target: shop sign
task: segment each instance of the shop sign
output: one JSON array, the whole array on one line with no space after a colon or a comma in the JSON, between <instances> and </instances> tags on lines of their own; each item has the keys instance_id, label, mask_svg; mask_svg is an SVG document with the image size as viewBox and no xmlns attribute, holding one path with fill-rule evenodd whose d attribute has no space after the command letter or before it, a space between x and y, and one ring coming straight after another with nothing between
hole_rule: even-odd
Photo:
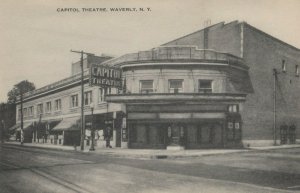
<instances>
[{"instance_id":1,"label":"shop sign","mask_svg":"<svg viewBox=\"0 0 300 193\"><path fill-rule=\"evenodd\" d=\"M110 67L111 66L92 65L90 69L90 80L89 78L90 84L91 86L95 85L96 86L107 87L111 87L122 88L122 72L120 68Z\"/></svg>"}]
</instances>

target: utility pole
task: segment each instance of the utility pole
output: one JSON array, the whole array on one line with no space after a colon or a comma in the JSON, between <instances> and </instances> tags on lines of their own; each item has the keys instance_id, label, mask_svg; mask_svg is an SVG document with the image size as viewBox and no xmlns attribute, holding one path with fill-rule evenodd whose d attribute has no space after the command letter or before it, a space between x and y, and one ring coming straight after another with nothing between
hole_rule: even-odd
<instances>
[{"instance_id":1,"label":"utility pole","mask_svg":"<svg viewBox=\"0 0 300 193\"><path fill-rule=\"evenodd\" d=\"M93 54L81 51L75 51L71 50L71 52L78 53L82 54L81 55L80 63L81 69L81 142L80 140L81 151L85 150L84 149L85 130L84 121L84 75L83 58L83 54L90 55L95 55Z\"/></svg>"},{"instance_id":2,"label":"utility pole","mask_svg":"<svg viewBox=\"0 0 300 193\"><path fill-rule=\"evenodd\" d=\"M273 97L273 117L274 115L273 122L273 135L274 145L277 145L276 140L277 140L276 137L276 87L277 73L278 73L276 69L275 68L273 69L274 81Z\"/></svg>"},{"instance_id":3,"label":"utility pole","mask_svg":"<svg viewBox=\"0 0 300 193\"><path fill-rule=\"evenodd\" d=\"M21 134L20 136L21 140L20 138L21 142L21 145L23 145L24 141L24 137L23 122L23 85L21 82L20 89L20 106L21 110L20 108L21 127Z\"/></svg>"}]
</instances>

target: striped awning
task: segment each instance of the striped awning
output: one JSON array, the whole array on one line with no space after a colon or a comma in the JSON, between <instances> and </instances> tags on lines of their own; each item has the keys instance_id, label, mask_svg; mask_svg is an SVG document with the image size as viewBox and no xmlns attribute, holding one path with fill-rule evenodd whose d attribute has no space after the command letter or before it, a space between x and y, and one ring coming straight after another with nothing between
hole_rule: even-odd
<instances>
[{"instance_id":1,"label":"striped awning","mask_svg":"<svg viewBox=\"0 0 300 193\"><path fill-rule=\"evenodd\" d=\"M67 117L69 118L65 118L58 124L51 130L53 131L71 131L80 130L80 117Z\"/></svg>"},{"instance_id":2,"label":"striped awning","mask_svg":"<svg viewBox=\"0 0 300 193\"><path fill-rule=\"evenodd\" d=\"M20 131L21 129L21 124L19 123L15 125L10 128L9 127L9 131L15 131L13 130ZM28 123L23 123L23 130L25 130L29 128L33 123L31 122L26 122Z\"/></svg>"}]
</instances>

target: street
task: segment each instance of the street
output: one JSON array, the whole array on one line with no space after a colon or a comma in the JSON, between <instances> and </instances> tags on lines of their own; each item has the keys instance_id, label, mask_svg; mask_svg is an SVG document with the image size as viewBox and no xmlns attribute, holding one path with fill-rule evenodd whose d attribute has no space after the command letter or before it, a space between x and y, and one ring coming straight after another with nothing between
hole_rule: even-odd
<instances>
[{"instance_id":1,"label":"street","mask_svg":"<svg viewBox=\"0 0 300 193\"><path fill-rule=\"evenodd\" d=\"M139 159L119 158L108 155L106 156L88 152L60 151L23 147L3 144L0 150L0 192L25 192L23 193L42 192L112 192L142 192L146 193L155 192L263 192L300 192L300 148L282 149L263 151L254 151L239 153L234 153L223 155L213 155L194 158L170 159Z\"/></svg>"}]
</instances>

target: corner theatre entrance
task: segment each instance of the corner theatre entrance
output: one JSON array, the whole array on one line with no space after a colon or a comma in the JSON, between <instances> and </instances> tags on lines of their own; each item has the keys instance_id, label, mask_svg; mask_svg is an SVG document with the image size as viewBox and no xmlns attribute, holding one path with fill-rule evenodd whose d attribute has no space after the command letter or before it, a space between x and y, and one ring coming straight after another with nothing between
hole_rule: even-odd
<instances>
[{"instance_id":1,"label":"corner theatre entrance","mask_svg":"<svg viewBox=\"0 0 300 193\"><path fill-rule=\"evenodd\" d=\"M176 105L172 104L156 105L135 105L133 104L126 107L127 115L128 143L128 148L140 148L163 149L189 149L212 148L236 147L241 145L241 115L237 112L228 113L228 104L181 104ZM229 126L233 124L233 128Z\"/></svg>"},{"instance_id":2,"label":"corner theatre entrance","mask_svg":"<svg viewBox=\"0 0 300 193\"><path fill-rule=\"evenodd\" d=\"M129 148L152 148L163 149L169 146L182 146L188 149L206 148L223 147L224 143L223 142L224 131L223 126L224 122L215 120L207 121L201 121L197 121L171 122L143 122L145 123L137 122L130 122L128 126L129 126Z\"/></svg>"}]
</instances>

